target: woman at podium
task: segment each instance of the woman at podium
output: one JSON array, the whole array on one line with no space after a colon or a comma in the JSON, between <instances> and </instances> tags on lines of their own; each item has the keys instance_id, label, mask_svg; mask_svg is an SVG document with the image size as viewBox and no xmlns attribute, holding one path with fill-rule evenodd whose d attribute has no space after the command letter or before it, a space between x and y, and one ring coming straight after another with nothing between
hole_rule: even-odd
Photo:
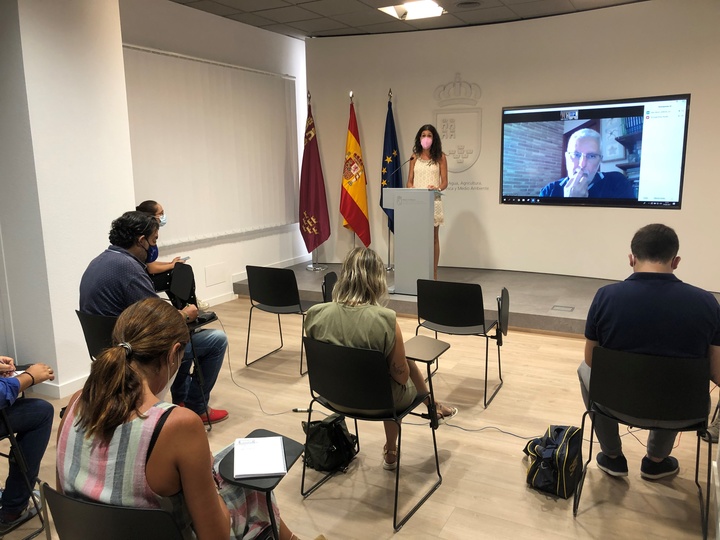
<instances>
[{"instance_id":1,"label":"woman at podium","mask_svg":"<svg viewBox=\"0 0 720 540\"><path fill-rule=\"evenodd\" d=\"M438 133L434 126L428 124L421 126L416 135L413 150L413 159L410 161L407 188L425 189L436 191L434 206L434 280L438 278L437 273L440 250L438 233L440 224L444 223L444 217L440 192L448 187L447 162L446 157L442 150L442 144Z\"/></svg>"}]
</instances>

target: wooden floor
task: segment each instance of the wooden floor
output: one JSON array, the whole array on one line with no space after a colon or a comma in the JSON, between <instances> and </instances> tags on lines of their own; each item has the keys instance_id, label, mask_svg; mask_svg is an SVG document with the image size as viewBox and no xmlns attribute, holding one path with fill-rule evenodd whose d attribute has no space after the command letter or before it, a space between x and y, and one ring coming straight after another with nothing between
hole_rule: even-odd
<instances>
[{"instance_id":1,"label":"wooden floor","mask_svg":"<svg viewBox=\"0 0 720 540\"><path fill-rule=\"evenodd\" d=\"M443 358L434 380L436 397L460 408L460 414L437 431L443 483L421 509L395 536L392 529L393 473L381 469L381 452L384 439L382 426L374 422L360 424L361 451L347 473L333 479L304 501L300 494L301 463L297 462L275 491L282 516L300 538L311 539L322 532L329 540L409 538L415 539L540 538L597 539L614 538L700 538L699 504L694 479L695 436L682 434L673 453L680 460L681 470L677 478L651 483L640 479L639 468L644 451L645 433L625 434L623 441L631 472L627 479L612 479L603 473L591 461L578 517L572 517L572 500L557 499L529 489L525 482L526 462L522 451L526 440L545 431L549 423L579 425L583 411L576 373L584 345L579 338L528 333L511 328L502 350L504 386L487 410L483 408L483 342L480 338L443 336L452 346ZM214 452L256 428L268 428L303 442L301 423L307 415L292 412L293 407L307 407L309 400L307 377L299 377L300 316L284 316L285 346L281 351L247 368L244 363L249 303L243 298L214 307L230 339L230 352L212 396L212 406L230 410L231 419L215 426L208 437ZM403 476L401 480L401 507L408 508L408 496L428 485L432 468L430 429L408 422L403 429ZM275 317L259 312L253 319L251 358L271 349L278 339ZM54 482L55 435L44 457L41 478ZM414 334L416 319L398 318L406 340ZM497 382L496 363L491 369L490 382ZM5 537L11 539L23 536L20 530ZM68 400L55 400L57 411Z\"/></svg>"}]
</instances>

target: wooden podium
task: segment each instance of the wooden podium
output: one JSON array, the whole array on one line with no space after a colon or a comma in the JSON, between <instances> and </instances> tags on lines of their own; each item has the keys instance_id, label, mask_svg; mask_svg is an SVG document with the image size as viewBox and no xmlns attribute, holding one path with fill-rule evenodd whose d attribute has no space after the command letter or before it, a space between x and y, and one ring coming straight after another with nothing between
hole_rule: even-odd
<instances>
[{"instance_id":1,"label":"wooden podium","mask_svg":"<svg viewBox=\"0 0 720 540\"><path fill-rule=\"evenodd\" d=\"M434 255L434 208L435 192L421 189L393 188L385 188L383 194L383 208L394 209L394 251L395 257L394 286L389 292L395 294L417 295L417 279L433 279Z\"/></svg>"}]
</instances>

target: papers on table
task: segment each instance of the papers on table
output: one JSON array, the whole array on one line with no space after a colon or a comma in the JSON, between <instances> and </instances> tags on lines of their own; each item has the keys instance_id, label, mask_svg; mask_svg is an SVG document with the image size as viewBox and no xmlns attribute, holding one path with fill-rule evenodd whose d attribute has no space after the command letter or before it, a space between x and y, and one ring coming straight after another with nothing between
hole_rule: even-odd
<instances>
[{"instance_id":1,"label":"papers on table","mask_svg":"<svg viewBox=\"0 0 720 540\"><path fill-rule=\"evenodd\" d=\"M270 437L248 438L237 438L234 444L234 478L238 479L286 475L287 471L283 441L281 436L274 436Z\"/></svg>"}]
</instances>

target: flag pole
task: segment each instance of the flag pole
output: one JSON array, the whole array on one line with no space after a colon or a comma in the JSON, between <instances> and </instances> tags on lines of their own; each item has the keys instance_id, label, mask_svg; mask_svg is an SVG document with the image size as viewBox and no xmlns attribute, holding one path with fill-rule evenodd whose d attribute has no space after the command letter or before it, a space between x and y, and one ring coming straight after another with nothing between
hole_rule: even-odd
<instances>
[{"instance_id":1,"label":"flag pole","mask_svg":"<svg viewBox=\"0 0 720 540\"><path fill-rule=\"evenodd\" d=\"M390 246L391 240L391 232L388 224L387 236L388 234L387 247L388 251L387 260L386 272L394 271L394 266L391 262L391 250ZM388 95L388 101L391 101L393 96L391 88L389 88ZM389 222L389 216L386 216Z\"/></svg>"},{"instance_id":2,"label":"flag pole","mask_svg":"<svg viewBox=\"0 0 720 540\"><path fill-rule=\"evenodd\" d=\"M394 266L391 262L390 255L391 257L390 241L391 243L391 232L388 226L388 232L387 230L388 238L388 254L386 270L388 272L394 271Z\"/></svg>"},{"instance_id":3,"label":"flag pole","mask_svg":"<svg viewBox=\"0 0 720 540\"><path fill-rule=\"evenodd\" d=\"M311 264L307 265L306 270L315 272L327 270L327 266L323 264L319 264L317 261L317 249L312 250L312 260Z\"/></svg>"}]
</instances>

